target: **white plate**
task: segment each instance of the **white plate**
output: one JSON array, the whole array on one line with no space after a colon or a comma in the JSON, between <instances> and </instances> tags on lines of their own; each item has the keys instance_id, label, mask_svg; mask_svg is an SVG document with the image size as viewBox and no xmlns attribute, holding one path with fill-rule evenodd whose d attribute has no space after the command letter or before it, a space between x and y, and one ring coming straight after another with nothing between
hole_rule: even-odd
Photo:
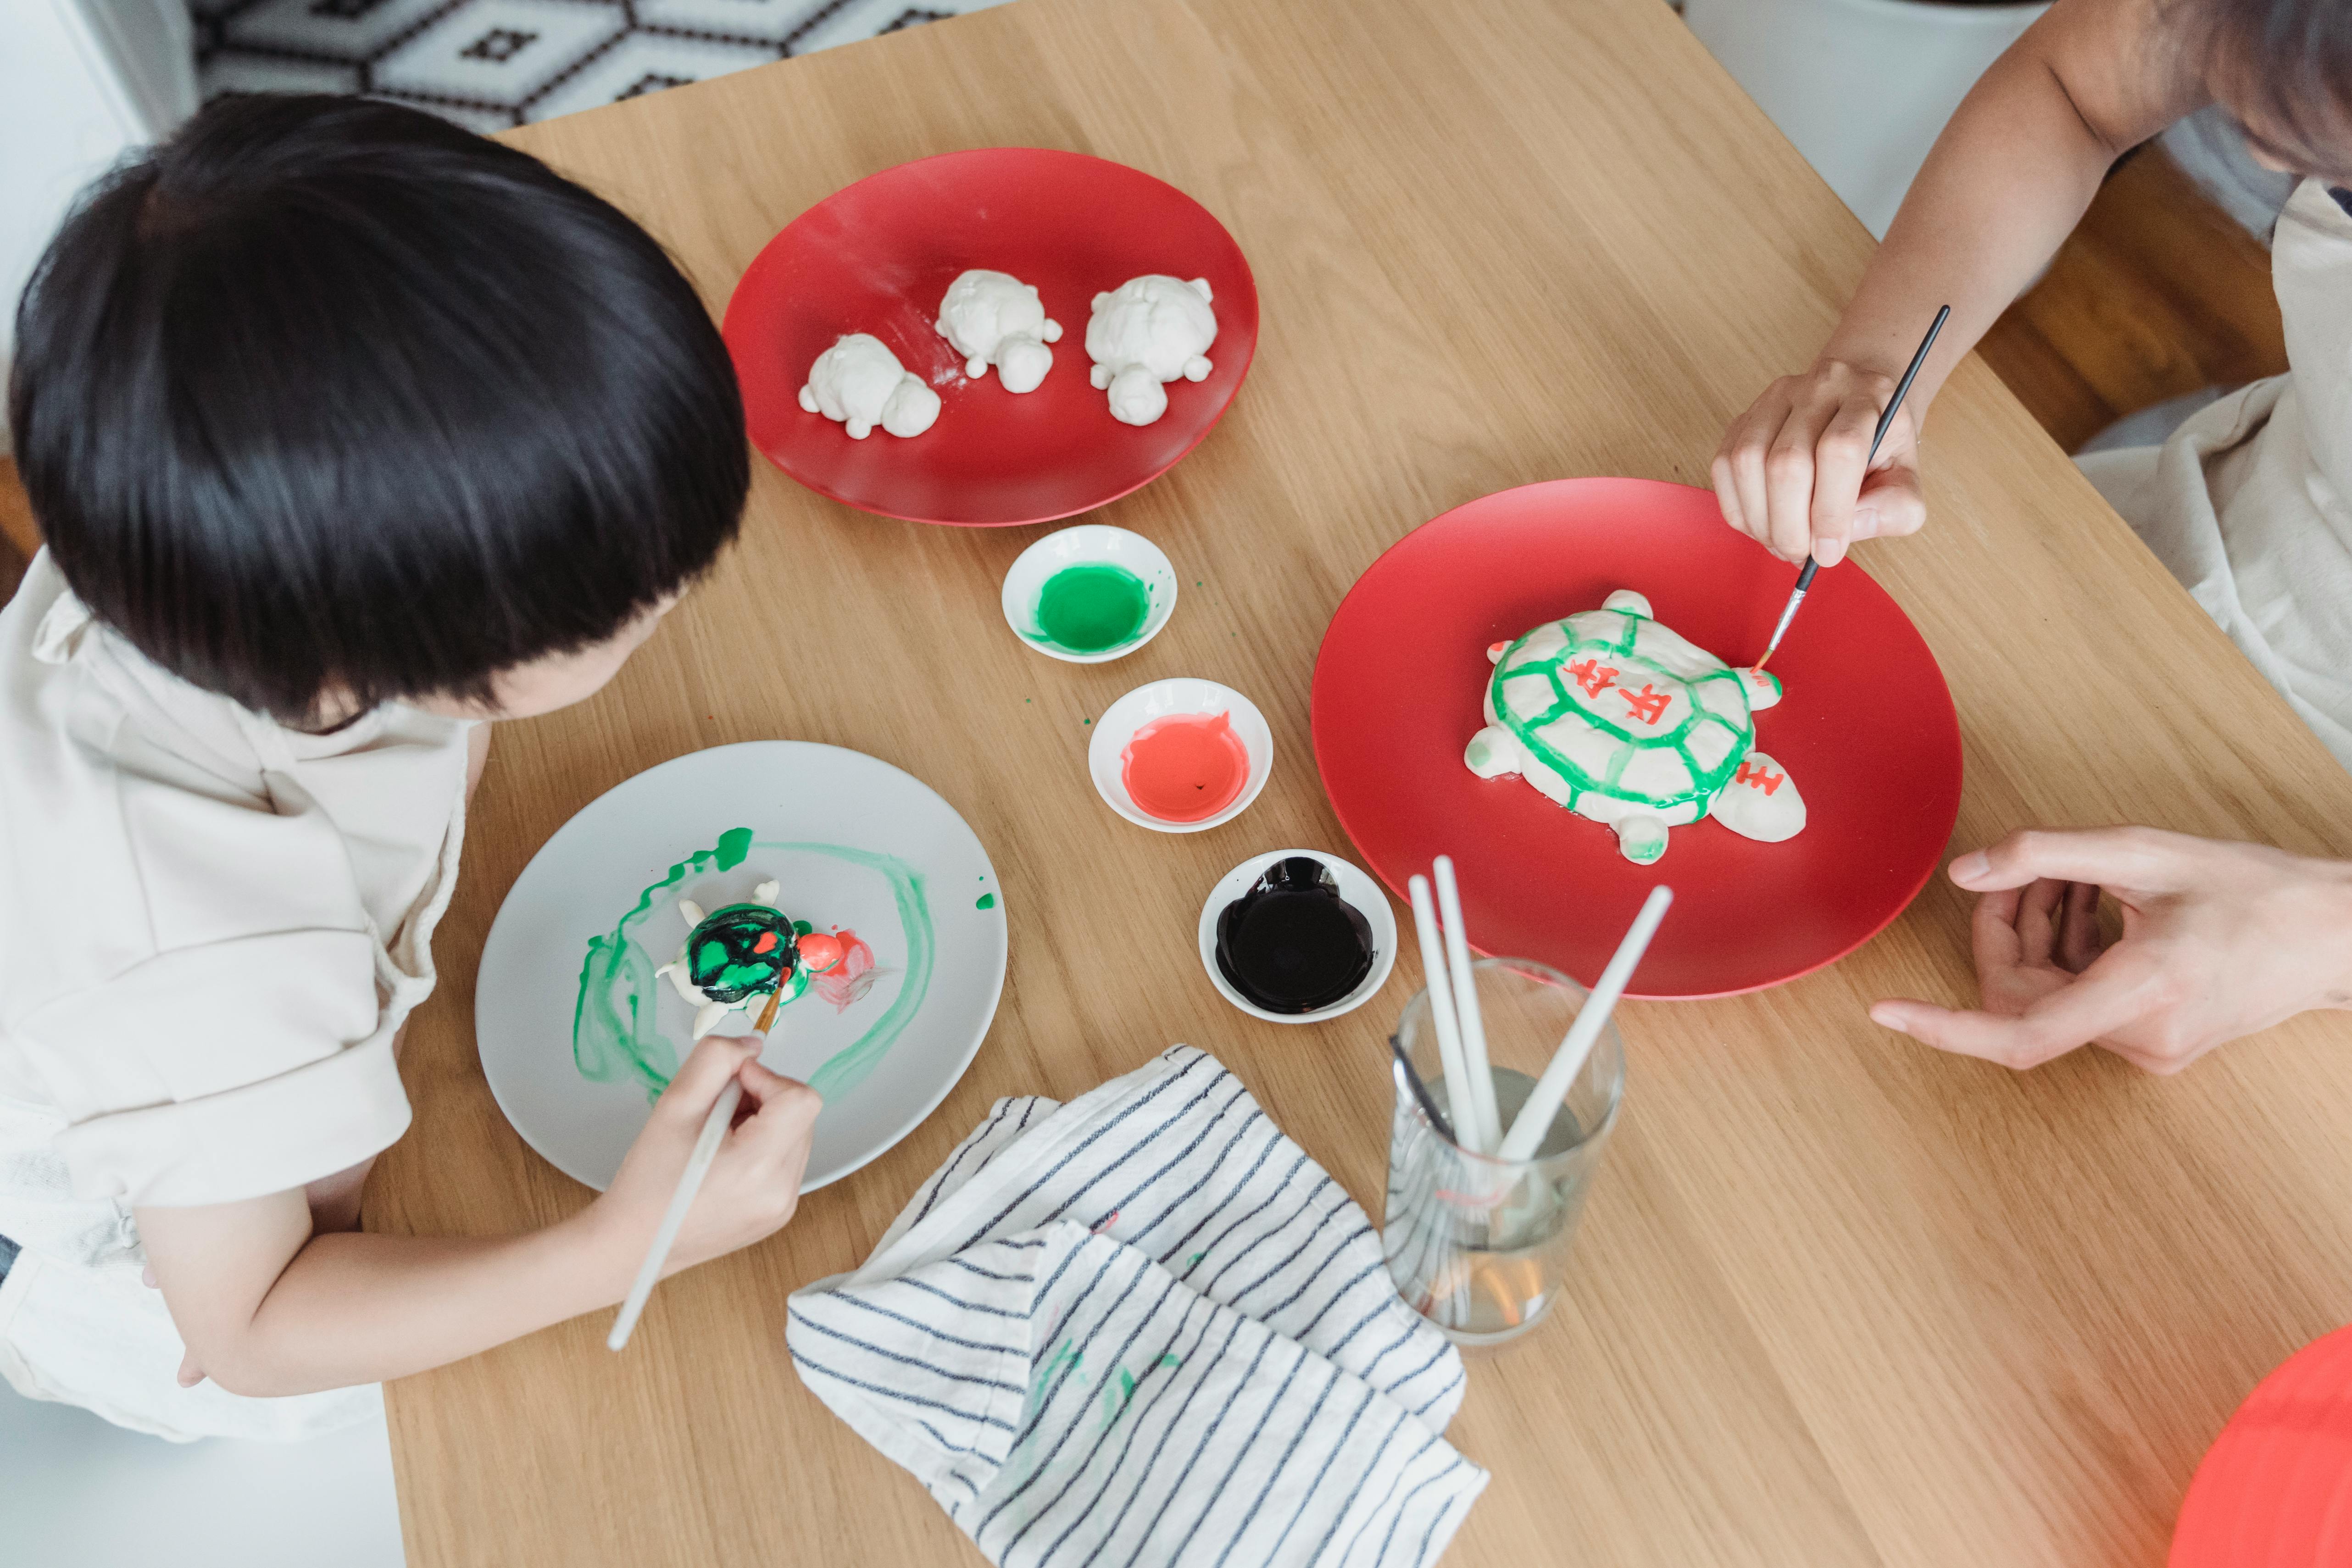
<instances>
[{"instance_id":1,"label":"white plate","mask_svg":"<svg viewBox=\"0 0 2352 1568\"><path fill-rule=\"evenodd\" d=\"M1008 625L1030 647L1057 659L1080 664L1102 663L1121 658L1151 641L1170 621L1178 597L1178 584L1172 565L1163 552L1150 540L1127 529L1103 524L1083 524L1055 531L1033 543L1015 559L1003 582L1000 604ZM1150 604L1146 621L1136 636L1109 648L1087 654L1063 647L1037 634L1037 605L1047 581L1067 567L1090 564L1119 566L1144 583Z\"/></svg>"},{"instance_id":2,"label":"white plate","mask_svg":"<svg viewBox=\"0 0 2352 1568\"><path fill-rule=\"evenodd\" d=\"M1192 833L1216 827L1236 817L1256 799L1270 775L1275 752L1269 725L1255 703L1236 690L1213 680L1175 677L1155 681L1124 694L1095 722L1088 750L1089 774L1100 796L1120 816L1139 826L1164 833ZM1224 810L1196 822L1172 822L1151 816L1137 806L1123 780L1125 750L1143 725L1174 714L1213 715L1229 713L1234 733L1243 741L1250 764L1242 791Z\"/></svg>"},{"instance_id":3,"label":"white plate","mask_svg":"<svg viewBox=\"0 0 2352 1568\"><path fill-rule=\"evenodd\" d=\"M825 1092L803 1190L820 1188L874 1159L917 1126L960 1079L992 1021L1007 967L1007 936L996 877L984 849L955 810L917 778L854 751L805 742L757 741L688 753L624 782L584 807L545 843L508 893L485 945L474 1002L478 1043L487 1079L501 1109L530 1146L571 1177L602 1190L646 1121L652 1093L687 1050L692 1011L653 969L674 958L689 927L675 908L680 895L710 909L749 898L759 881L779 879L782 908L821 931L851 928L875 950L878 978L866 994L837 1011L813 988L781 1010L762 1063ZM641 999L635 1047L613 1042L630 994ZM751 830L740 862L719 866L722 836ZM734 1013L721 1030L747 1033L750 1020ZM593 1005L601 984L614 1007L606 1014ZM642 902L616 948L611 936Z\"/></svg>"},{"instance_id":4,"label":"white plate","mask_svg":"<svg viewBox=\"0 0 2352 1568\"><path fill-rule=\"evenodd\" d=\"M1200 958L1213 984L1228 1004L1255 1017L1279 1024L1312 1024L1332 1019L1359 1008L1381 991L1391 974L1397 956L1398 927L1393 908L1381 887L1354 864L1327 852L1297 848L1271 851L1251 858L1226 874L1212 889L1200 915L1197 932ZM1365 979L1343 999L1327 1007L1305 1014L1282 1014L1264 1009L1246 1000L1223 974L1216 959L1217 921L1223 910L1248 892L1272 866L1294 857L1310 858L1330 869L1341 899L1362 913L1370 923L1375 950L1372 966Z\"/></svg>"}]
</instances>

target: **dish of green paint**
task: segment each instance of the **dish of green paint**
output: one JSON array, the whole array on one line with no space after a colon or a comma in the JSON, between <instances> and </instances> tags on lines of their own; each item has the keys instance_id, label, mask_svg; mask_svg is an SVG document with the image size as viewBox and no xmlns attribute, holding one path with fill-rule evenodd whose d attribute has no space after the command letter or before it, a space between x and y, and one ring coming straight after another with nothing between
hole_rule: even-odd
<instances>
[{"instance_id":1,"label":"dish of green paint","mask_svg":"<svg viewBox=\"0 0 2352 1568\"><path fill-rule=\"evenodd\" d=\"M1001 912L975 908L974 895L999 884L984 848L953 808L919 780L871 756L809 742L755 742L688 753L627 780L590 804L551 836L510 889L484 945L473 1006L483 1071L502 1111L533 1150L578 1182L604 1188L645 1124L652 1101L691 1050L696 1009L658 971L686 951L689 976L711 993L761 994L783 973L788 996L761 1058L770 1069L806 1082L824 1098L802 1189L809 1191L858 1169L918 1127L959 1080L986 1037L1006 974L1008 924ZM837 988L782 959L807 931L857 939L873 963ZM740 1011L718 1025L723 1034L748 1030L753 1015ZM756 898L769 880L792 921Z\"/></svg>"},{"instance_id":2,"label":"dish of green paint","mask_svg":"<svg viewBox=\"0 0 2352 1568\"><path fill-rule=\"evenodd\" d=\"M1004 581L1002 605L1007 622L1031 647L1067 662L1094 663L1118 658L1150 641L1167 623L1173 610L1178 586L1171 563L1151 542L1129 531L1098 523L1063 529L1034 542L1014 562Z\"/></svg>"},{"instance_id":3,"label":"dish of green paint","mask_svg":"<svg viewBox=\"0 0 2352 1568\"><path fill-rule=\"evenodd\" d=\"M1122 566L1108 563L1084 563L1062 569L1046 581L1037 598L1034 638L1078 653L1101 653L1131 642L1140 634L1151 613L1150 593L1142 580Z\"/></svg>"}]
</instances>

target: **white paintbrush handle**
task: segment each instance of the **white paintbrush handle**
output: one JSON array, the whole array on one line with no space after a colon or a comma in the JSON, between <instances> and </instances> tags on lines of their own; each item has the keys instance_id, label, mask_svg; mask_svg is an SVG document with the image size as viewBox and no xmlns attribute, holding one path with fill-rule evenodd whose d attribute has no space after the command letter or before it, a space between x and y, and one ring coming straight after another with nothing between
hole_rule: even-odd
<instances>
[{"instance_id":1,"label":"white paintbrush handle","mask_svg":"<svg viewBox=\"0 0 2352 1568\"><path fill-rule=\"evenodd\" d=\"M1556 1117L1672 900L1671 889L1654 887L1502 1142L1497 1157L1509 1162L1525 1162L1542 1145Z\"/></svg>"},{"instance_id":2,"label":"white paintbrush handle","mask_svg":"<svg viewBox=\"0 0 2352 1568\"><path fill-rule=\"evenodd\" d=\"M1473 1146L1483 1153L1494 1154L1501 1142L1502 1132L1473 964L1454 863L1449 856L1439 856L1433 862L1437 904L1472 1104L1467 1121L1474 1124Z\"/></svg>"},{"instance_id":3,"label":"white paintbrush handle","mask_svg":"<svg viewBox=\"0 0 2352 1568\"><path fill-rule=\"evenodd\" d=\"M608 1349L616 1352L624 1348L656 1285L686 1216L729 1129L743 1091L739 1077L730 1079L709 1113L668 1206L663 1215L645 1259L614 1323L607 1341Z\"/></svg>"},{"instance_id":4,"label":"white paintbrush handle","mask_svg":"<svg viewBox=\"0 0 2352 1568\"><path fill-rule=\"evenodd\" d=\"M1448 1112L1457 1137L1466 1146L1478 1148L1474 1100L1458 1030L1446 960L1427 879L1417 875L1409 879L1409 891L1423 966L1433 1026L1436 1033L1448 1100Z\"/></svg>"}]
</instances>

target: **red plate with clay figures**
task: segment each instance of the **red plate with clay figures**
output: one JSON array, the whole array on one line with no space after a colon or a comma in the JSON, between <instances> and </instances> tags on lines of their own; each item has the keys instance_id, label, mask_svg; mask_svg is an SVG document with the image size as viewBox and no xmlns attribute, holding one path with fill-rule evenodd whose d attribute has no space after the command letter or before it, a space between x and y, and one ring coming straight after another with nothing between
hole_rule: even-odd
<instances>
[{"instance_id":1,"label":"red plate with clay figures","mask_svg":"<svg viewBox=\"0 0 2352 1568\"><path fill-rule=\"evenodd\" d=\"M1412 531L1374 563L1343 600L1322 642L1312 686L1312 733L1321 777L1342 823L1371 868L1398 894L1442 852L1458 863L1469 941L1486 953L1533 958L1593 983L1653 885L1670 885L1676 899L1627 993L1647 998L1696 998L1747 992L1799 978L1854 951L1907 907L1942 860L1958 815L1962 757L1954 705L1933 656L1899 605L1856 564L1823 570L1769 668L1786 686L1783 700L1755 714L1755 742L1799 784L1808 810L1804 830L1779 844L1751 841L1710 818L1670 828L1664 856L1646 867L1626 860L1611 828L1565 810L1517 774L1482 780L1465 764L1465 748L1482 727L1489 646L1601 603L1621 587L1647 595L1658 622L1735 667L1761 656L1796 572L1724 524L1709 491L1631 479L1579 479L1531 485L1475 500Z\"/></svg>"},{"instance_id":2,"label":"red plate with clay figures","mask_svg":"<svg viewBox=\"0 0 2352 1568\"><path fill-rule=\"evenodd\" d=\"M1256 347L1259 302L1243 253L1219 220L1181 190L1138 170L1091 156L1046 149L992 148L943 154L888 168L841 190L794 219L755 258L732 294L722 328L741 384L751 442L789 476L819 493L865 510L926 523L1004 527L1047 521L1100 507L1158 478L1203 439L1237 394ZM1091 385L1085 340L1094 297L1145 273L1208 280L1217 328L1205 380L1168 384L1166 410L1154 424L1132 427L1111 417L1106 394ZM1062 328L1045 382L1028 394L1007 393L994 371L970 380L962 358L934 328L947 287L966 268L999 270L1037 288L1047 316ZM863 439L797 401L813 363L843 334L871 333L940 395L942 408L929 430L907 439L877 428Z\"/></svg>"},{"instance_id":3,"label":"red plate with clay figures","mask_svg":"<svg viewBox=\"0 0 2352 1568\"><path fill-rule=\"evenodd\" d=\"M2294 1355L2261 1383L2226 1426L2197 1471L2184 1500L2168 1558L2168 1568L2337 1568L2352 1561L2352 1328L2330 1333Z\"/></svg>"}]
</instances>

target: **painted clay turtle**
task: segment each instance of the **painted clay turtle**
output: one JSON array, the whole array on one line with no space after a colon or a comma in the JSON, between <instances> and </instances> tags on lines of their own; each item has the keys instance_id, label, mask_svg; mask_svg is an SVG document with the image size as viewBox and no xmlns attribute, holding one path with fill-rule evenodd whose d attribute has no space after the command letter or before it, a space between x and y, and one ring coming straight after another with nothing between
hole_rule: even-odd
<instances>
[{"instance_id":1,"label":"painted clay turtle","mask_svg":"<svg viewBox=\"0 0 2352 1568\"><path fill-rule=\"evenodd\" d=\"M1657 622L1644 595L1619 589L1600 608L1548 623L1486 651L1496 667L1485 696L1486 724L1465 749L1465 764L1483 779L1517 773L1543 794L1580 815L1614 827L1622 854L1638 864L1653 863L1665 851L1668 828L1712 815L1743 836L1764 842L1784 841L1804 828L1805 805L1785 769L1756 747L1754 713L1780 700L1778 679L1759 670L1734 668Z\"/></svg>"},{"instance_id":2,"label":"painted clay turtle","mask_svg":"<svg viewBox=\"0 0 2352 1568\"><path fill-rule=\"evenodd\" d=\"M656 972L668 977L682 998L698 1010L691 1035L697 1041L712 1030L727 1012L745 1009L781 988L787 1004L807 990L814 973L839 960L839 943L830 938L814 937L776 906L780 884L772 880L758 885L752 901L724 906L707 914L694 901L681 898L677 906L690 929L677 958ZM830 944L830 952L810 952L811 947Z\"/></svg>"}]
</instances>

